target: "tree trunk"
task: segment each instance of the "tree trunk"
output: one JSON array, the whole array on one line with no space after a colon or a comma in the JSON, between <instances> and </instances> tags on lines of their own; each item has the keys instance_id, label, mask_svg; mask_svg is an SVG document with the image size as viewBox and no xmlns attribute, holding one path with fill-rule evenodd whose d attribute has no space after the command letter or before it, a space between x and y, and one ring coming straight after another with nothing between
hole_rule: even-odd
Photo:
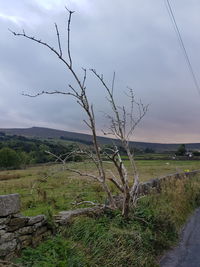
<instances>
[{"instance_id":1,"label":"tree trunk","mask_svg":"<svg viewBox=\"0 0 200 267\"><path fill-rule=\"evenodd\" d=\"M129 217L130 205L130 195L129 191L126 191L124 195L123 203L123 207L122 212L123 217L127 219Z\"/></svg>"}]
</instances>

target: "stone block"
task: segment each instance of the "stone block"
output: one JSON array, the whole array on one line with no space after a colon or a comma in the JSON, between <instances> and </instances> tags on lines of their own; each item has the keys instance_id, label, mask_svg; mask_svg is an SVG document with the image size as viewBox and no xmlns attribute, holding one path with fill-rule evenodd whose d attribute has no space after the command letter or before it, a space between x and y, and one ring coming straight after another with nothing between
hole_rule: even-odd
<instances>
[{"instance_id":1,"label":"stone block","mask_svg":"<svg viewBox=\"0 0 200 267\"><path fill-rule=\"evenodd\" d=\"M11 218L11 219L8 225L7 226L7 231L12 232L17 230L25 226L28 220L28 218L26 217L20 217L16 218Z\"/></svg>"},{"instance_id":2,"label":"stone block","mask_svg":"<svg viewBox=\"0 0 200 267\"><path fill-rule=\"evenodd\" d=\"M23 241L32 239L32 235L28 234L29 235L23 235L18 237L18 239L22 242Z\"/></svg>"},{"instance_id":3,"label":"stone block","mask_svg":"<svg viewBox=\"0 0 200 267\"><path fill-rule=\"evenodd\" d=\"M36 232L35 233L36 237L38 235L40 235L47 231L49 229L45 226L38 228Z\"/></svg>"},{"instance_id":4,"label":"stone block","mask_svg":"<svg viewBox=\"0 0 200 267\"><path fill-rule=\"evenodd\" d=\"M22 248L26 248L27 246L31 246L32 244L32 239L27 239L21 242L21 246Z\"/></svg>"},{"instance_id":5,"label":"stone block","mask_svg":"<svg viewBox=\"0 0 200 267\"><path fill-rule=\"evenodd\" d=\"M5 234L7 232L4 230L0 230L0 239L1 237L1 236Z\"/></svg>"},{"instance_id":6,"label":"stone block","mask_svg":"<svg viewBox=\"0 0 200 267\"><path fill-rule=\"evenodd\" d=\"M42 222L42 221L46 220L45 216L43 215L36 215L38 216L30 217L29 216L29 220L27 224L27 225L31 225Z\"/></svg>"},{"instance_id":7,"label":"stone block","mask_svg":"<svg viewBox=\"0 0 200 267\"><path fill-rule=\"evenodd\" d=\"M8 195L0 195L0 217L4 217L9 215L12 214L18 213L20 210L20 201L19 194L12 194Z\"/></svg>"},{"instance_id":8,"label":"stone block","mask_svg":"<svg viewBox=\"0 0 200 267\"><path fill-rule=\"evenodd\" d=\"M0 230L8 228L7 227L7 226L2 224L1 226L0 224Z\"/></svg>"},{"instance_id":9,"label":"stone block","mask_svg":"<svg viewBox=\"0 0 200 267\"><path fill-rule=\"evenodd\" d=\"M32 244L32 235L22 235L24 236L20 236L19 239L21 243L21 247L23 248L28 246Z\"/></svg>"},{"instance_id":10,"label":"stone block","mask_svg":"<svg viewBox=\"0 0 200 267\"><path fill-rule=\"evenodd\" d=\"M7 232L3 234L0 236L0 244L7 243L5 242L12 241L14 238L15 240L15 234L13 233L7 233Z\"/></svg>"},{"instance_id":11,"label":"stone block","mask_svg":"<svg viewBox=\"0 0 200 267\"><path fill-rule=\"evenodd\" d=\"M7 216L9 217L0 218L0 226L3 225L8 224L10 220L11 216Z\"/></svg>"},{"instance_id":12,"label":"stone block","mask_svg":"<svg viewBox=\"0 0 200 267\"><path fill-rule=\"evenodd\" d=\"M35 230L35 231L39 228L44 227L42 226L47 226L47 221L45 220L43 221L42 221L33 225L33 226Z\"/></svg>"},{"instance_id":13,"label":"stone block","mask_svg":"<svg viewBox=\"0 0 200 267\"><path fill-rule=\"evenodd\" d=\"M14 240L4 243L0 245L0 257L8 255L9 253L15 250L17 246L17 242L15 238Z\"/></svg>"},{"instance_id":14,"label":"stone block","mask_svg":"<svg viewBox=\"0 0 200 267\"><path fill-rule=\"evenodd\" d=\"M32 234L34 232L34 228L32 226L29 226L21 228L15 232L17 235L23 235Z\"/></svg>"},{"instance_id":15,"label":"stone block","mask_svg":"<svg viewBox=\"0 0 200 267\"><path fill-rule=\"evenodd\" d=\"M20 228L24 226L28 220L28 218L26 217L21 217L17 218L12 218L9 223L9 226L19 226Z\"/></svg>"}]
</instances>

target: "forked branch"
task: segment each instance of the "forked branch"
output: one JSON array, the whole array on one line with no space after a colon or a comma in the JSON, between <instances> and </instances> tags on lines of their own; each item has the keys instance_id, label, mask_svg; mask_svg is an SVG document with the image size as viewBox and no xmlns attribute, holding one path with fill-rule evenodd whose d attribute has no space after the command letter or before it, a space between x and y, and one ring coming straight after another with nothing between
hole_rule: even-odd
<instances>
[{"instance_id":1,"label":"forked branch","mask_svg":"<svg viewBox=\"0 0 200 267\"><path fill-rule=\"evenodd\" d=\"M87 116L87 120L84 121L91 131L93 139L93 147L94 153L83 152L92 160L95 165L97 170L97 174L83 172L79 170L68 167L67 160L73 155L81 151L73 151L72 153L63 155L56 155L49 151L48 154L54 157L57 162L62 162L63 170L67 170L82 176L88 177L100 183L108 198L109 204L111 208L116 208L116 202L111 191L110 182L115 185L118 190L123 196L123 207L122 214L127 218L130 208L130 202L136 203L137 199L137 193L139 182L139 176L135 162L133 153L130 148L129 139L132 135L136 127L145 115L148 109L141 101L137 102L131 88L128 96L131 104L129 110L124 106L117 106L114 96L115 78L115 71L112 78L111 86L108 86L104 79L103 75L98 74L95 69L91 69L91 71L100 82L106 90L108 102L112 108L113 114L107 116L110 121L110 127L109 132L117 138L121 143L125 150L131 165L131 173L129 174L117 148L115 145L112 154L105 152L103 155L97 137L95 114L93 104L90 103L86 89L87 70L83 68L83 77L78 75L73 66L73 62L71 54L70 42L71 20L74 12L66 8L68 12L67 33L67 59L63 56L62 41L61 43L60 33L57 25L55 22L56 40L57 38L58 50L49 44L33 36L29 35L23 30L20 34L10 30L13 35L26 38L45 47L55 54L65 65L73 77L76 83L75 87L70 84L68 90L42 91L33 95L25 93L23 95L31 97L37 97L45 94L50 95L60 94L62 95L74 97L76 101L81 107ZM110 175L107 174L103 160L105 154L109 160L111 160L116 171L117 175L110 171ZM138 116L135 117L134 108L137 107Z\"/></svg>"}]
</instances>

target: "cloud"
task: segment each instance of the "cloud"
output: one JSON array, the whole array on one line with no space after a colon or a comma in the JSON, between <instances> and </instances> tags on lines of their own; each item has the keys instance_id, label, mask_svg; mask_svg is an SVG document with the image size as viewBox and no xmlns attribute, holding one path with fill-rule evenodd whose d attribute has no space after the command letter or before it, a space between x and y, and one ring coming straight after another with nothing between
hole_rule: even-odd
<instances>
[{"instance_id":1,"label":"cloud","mask_svg":"<svg viewBox=\"0 0 200 267\"><path fill-rule=\"evenodd\" d=\"M200 98L195 88L185 60L163 2L157 0L153 2L144 0L128 1L117 0L113 1L83 0L85 1L71 0L67 3L69 8L76 11L73 16L71 28L71 50L76 71L82 76L82 67L97 69L98 73L103 73L106 81L111 84L113 71L116 71L116 86L115 90L116 100L119 104L127 105L127 98L123 93L128 85L133 88L137 96L142 99L144 103L151 103L148 113L136 132L135 139L148 141L171 142L186 142L199 141L200 126L199 122ZM21 95L22 91L31 93L35 93L41 90L67 90L69 83L75 84L69 72L58 58L45 48L22 38L15 38L6 28L10 28L16 31L20 31L24 28L26 33L49 42L53 47L58 48L54 25L55 21L59 26L63 48L63 52L67 57L67 33L66 28L67 20L66 1L44 0L19 1L9 0L0 2L0 32L1 36L0 45L1 56L0 67L0 92L1 96L0 107L1 114L0 119L1 127L24 127L40 125L63 129L83 132L88 130L82 122L84 115L73 99L69 98L47 96L31 99ZM200 73L200 56L198 52L200 44L200 33L196 30L200 25L199 11L200 3L196 0L189 1L183 0L178 0L172 5L187 49L196 74ZM95 107L100 132L106 121L101 111L111 112L105 100L105 92L96 79L88 72L88 94Z\"/></svg>"}]
</instances>

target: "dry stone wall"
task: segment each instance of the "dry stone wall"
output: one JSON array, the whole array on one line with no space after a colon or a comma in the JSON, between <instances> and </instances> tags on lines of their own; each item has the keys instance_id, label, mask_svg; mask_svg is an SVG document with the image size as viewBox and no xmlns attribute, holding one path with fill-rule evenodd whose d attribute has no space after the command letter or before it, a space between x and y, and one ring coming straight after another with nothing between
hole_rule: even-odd
<instances>
[{"instance_id":1,"label":"dry stone wall","mask_svg":"<svg viewBox=\"0 0 200 267\"><path fill-rule=\"evenodd\" d=\"M22 249L28 246L37 246L43 239L52 234L53 230L48 223L44 215L39 215L31 217L20 215L20 199L19 194L12 194L10 195L0 195L0 259L7 260L12 258L18 255ZM149 193L153 190L159 192L161 188L163 181L167 181L176 179L193 178L195 175L200 173L200 170L192 171L193 172L178 173L158 178L152 179L146 182L140 184L139 189L139 195L145 195ZM54 221L58 228L67 225L71 220L74 217L82 215L99 215L103 214L106 208L105 206L99 206L92 208L85 208L76 210L66 211L61 212L55 216ZM121 196L116 196L115 200L119 202L119 208L123 200Z\"/></svg>"},{"instance_id":2,"label":"dry stone wall","mask_svg":"<svg viewBox=\"0 0 200 267\"><path fill-rule=\"evenodd\" d=\"M161 188L163 182L166 181L175 180L179 179L192 178L196 176L198 174L200 174L200 170L196 170L194 171L182 172L176 173L161 177L157 178L151 179L146 182L141 183L139 187L139 193L140 195L144 195L149 194L153 190L159 192Z\"/></svg>"},{"instance_id":3,"label":"dry stone wall","mask_svg":"<svg viewBox=\"0 0 200 267\"><path fill-rule=\"evenodd\" d=\"M44 215L39 215L32 217L24 216L20 214L20 199L18 194L12 194L10 195L1 195L0 198L0 259L9 259L17 256L22 249L28 246L33 246L33 247L37 246L39 242L43 240L46 237L51 234L51 229L47 222L47 221Z\"/></svg>"}]
</instances>

